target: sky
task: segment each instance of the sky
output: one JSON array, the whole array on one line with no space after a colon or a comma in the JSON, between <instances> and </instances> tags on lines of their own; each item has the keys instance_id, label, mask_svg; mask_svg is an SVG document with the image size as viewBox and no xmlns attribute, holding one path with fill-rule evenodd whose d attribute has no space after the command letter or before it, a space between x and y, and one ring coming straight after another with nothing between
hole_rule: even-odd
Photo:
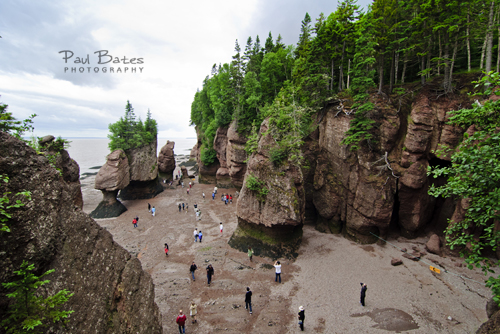
<instances>
[{"instance_id":1,"label":"sky","mask_svg":"<svg viewBox=\"0 0 500 334\"><path fill-rule=\"evenodd\" d=\"M262 0L232 1L227 0L189 1L153 0L146 1L112 0L105 1L79 0L1 0L0 5L0 103L4 103L17 119L24 119L35 112L35 136L52 135L66 137L107 137L109 124L115 122L124 115L127 99L131 103L137 116L145 120L148 108L158 123L159 138L181 138L196 137L194 127L189 125L191 105L196 89L201 89L203 80L210 72L213 64L228 63L232 60L236 39L243 50L249 36L259 36L263 45L270 31L275 41L280 33L285 44L297 44L301 23L307 11L314 22L321 12L327 16L336 9L337 1L313 0ZM358 0L357 4L365 9L372 0Z\"/></svg>"}]
</instances>

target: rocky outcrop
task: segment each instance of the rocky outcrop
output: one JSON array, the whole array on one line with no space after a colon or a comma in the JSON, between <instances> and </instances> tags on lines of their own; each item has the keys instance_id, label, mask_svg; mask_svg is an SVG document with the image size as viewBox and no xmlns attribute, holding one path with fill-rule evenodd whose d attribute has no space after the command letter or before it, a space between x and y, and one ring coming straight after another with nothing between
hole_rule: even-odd
<instances>
[{"instance_id":1,"label":"rocky outcrop","mask_svg":"<svg viewBox=\"0 0 500 334\"><path fill-rule=\"evenodd\" d=\"M69 187L71 196L73 200L73 204L81 209L83 208L83 199L81 191L80 174L79 165L70 157L68 152L63 149L62 139L60 138L56 140L54 136L48 135L39 139L40 149L48 154L56 157L55 166L60 172L64 180Z\"/></svg>"},{"instance_id":2,"label":"rocky outcrop","mask_svg":"<svg viewBox=\"0 0 500 334\"><path fill-rule=\"evenodd\" d=\"M434 254L441 255L441 250L440 248L441 244L439 236L437 234L433 234L429 239L425 247L427 251Z\"/></svg>"},{"instance_id":3,"label":"rocky outcrop","mask_svg":"<svg viewBox=\"0 0 500 334\"><path fill-rule=\"evenodd\" d=\"M214 148L217 153L217 158L220 163L220 167L218 169L216 173L216 186L220 188L232 188L233 186L230 175L230 171L228 167L227 154L228 140L227 133L229 128L218 128L214 140Z\"/></svg>"},{"instance_id":4,"label":"rocky outcrop","mask_svg":"<svg viewBox=\"0 0 500 334\"><path fill-rule=\"evenodd\" d=\"M498 311L492 315L489 319L489 320L482 324L478 330L477 329L476 334L499 334L500 332L500 312Z\"/></svg>"},{"instance_id":5,"label":"rocky outcrop","mask_svg":"<svg viewBox=\"0 0 500 334\"><path fill-rule=\"evenodd\" d=\"M242 188L247 166L246 159L247 161L248 156L245 150L245 146L247 141L247 137L237 132L237 125L236 121L233 121L228 129L227 134L227 146L226 151L227 167L229 171L229 176L234 187Z\"/></svg>"},{"instance_id":6,"label":"rocky outcrop","mask_svg":"<svg viewBox=\"0 0 500 334\"><path fill-rule=\"evenodd\" d=\"M445 124L448 117L448 111L456 109L460 103L467 103L459 99L451 100L447 98L429 99L430 93L425 87L416 97L408 109L392 106L386 98L373 96L372 101L375 106L371 117L377 121L376 142L362 145L355 153L348 150L346 146L341 144L353 116L340 113L332 105L326 111L319 125L319 153L315 170L313 202L318 214L318 224L326 225L332 233L341 231L350 237L360 242L376 242L376 235L385 235L392 223L399 226L402 236L413 237L436 216L442 220L450 217L441 215L437 210L449 212L449 208L435 207L436 199L427 194L432 181L427 176L427 169L430 164L440 164L449 161L450 155L436 156L435 151L446 145L453 147L457 145L462 135L462 129Z\"/></svg>"},{"instance_id":7,"label":"rocky outcrop","mask_svg":"<svg viewBox=\"0 0 500 334\"><path fill-rule=\"evenodd\" d=\"M158 169L161 177L167 180L173 180L173 173L176 167L176 163L174 154L174 150L175 142L171 141L167 141L167 142L161 149L158 158Z\"/></svg>"},{"instance_id":8,"label":"rocky outcrop","mask_svg":"<svg viewBox=\"0 0 500 334\"><path fill-rule=\"evenodd\" d=\"M268 134L260 138L257 152L250 157L244 183L237 202L237 210L238 226L228 243L233 247L245 251L250 245L254 250L256 255L262 255L274 258L289 257L295 257L301 240L305 209L305 196L301 169L285 161L277 166L269 161L269 149L275 145L274 139ZM269 124L265 120L261 126L260 133L265 133Z\"/></svg>"},{"instance_id":9,"label":"rocky outcrop","mask_svg":"<svg viewBox=\"0 0 500 334\"><path fill-rule=\"evenodd\" d=\"M157 145L157 141L156 139L150 144L136 148L127 150L125 152L128 158L130 170L130 184L119 192L119 197L124 200L145 199L152 198L163 191L163 187L160 182L158 176Z\"/></svg>"},{"instance_id":10,"label":"rocky outcrop","mask_svg":"<svg viewBox=\"0 0 500 334\"><path fill-rule=\"evenodd\" d=\"M124 206L121 202L117 200L118 191L125 188L130 182L130 177L128 159L124 151L120 149L114 151L107 156L107 162L100 169L95 180L95 189L99 189L103 194L103 199L93 212L89 215L94 218L106 218L117 217L128 209Z\"/></svg>"},{"instance_id":11,"label":"rocky outcrop","mask_svg":"<svg viewBox=\"0 0 500 334\"><path fill-rule=\"evenodd\" d=\"M7 222L12 232L0 234L0 265L3 269L0 273L0 281L8 282L14 279L13 271L19 268L24 259L35 265L35 273L39 274L53 268L55 272L46 277L51 282L46 285L48 293L53 293L61 289L66 289L74 293L64 307L75 311L69 318L66 328L53 326L52 333L162 333L161 318L158 308L154 301L154 288L151 277L142 270L139 260L131 257L129 253L113 241L111 234L99 226L87 215L73 204L70 188L63 180L58 171L50 166L49 161L19 140L0 132L0 174L9 176L9 182L0 186L0 193L9 192L30 191L32 199L24 206L11 212L12 218ZM5 317L8 300L5 295L6 290L0 287L0 320Z\"/></svg>"}]
</instances>

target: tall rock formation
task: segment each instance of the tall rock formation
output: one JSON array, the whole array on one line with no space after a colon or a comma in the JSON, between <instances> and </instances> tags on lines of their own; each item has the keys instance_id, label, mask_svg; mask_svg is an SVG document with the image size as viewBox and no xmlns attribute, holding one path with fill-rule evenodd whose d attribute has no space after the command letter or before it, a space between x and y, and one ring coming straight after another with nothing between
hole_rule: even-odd
<instances>
[{"instance_id":1,"label":"tall rock formation","mask_svg":"<svg viewBox=\"0 0 500 334\"><path fill-rule=\"evenodd\" d=\"M237 132L237 125L236 121L233 121L228 129L227 134L227 140L228 140L226 152L227 163L227 167L229 171L229 176L233 185L238 188L242 188L246 170L247 165L246 161L248 157L246 152L245 147L247 141L247 137Z\"/></svg>"},{"instance_id":2,"label":"tall rock formation","mask_svg":"<svg viewBox=\"0 0 500 334\"><path fill-rule=\"evenodd\" d=\"M305 193L303 185L303 177L300 169L286 161L276 166L269 159L269 149L275 145L274 139L269 134L260 138L257 152L250 157L244 182L237 204L238 227L228 243L234 248L246 251L249 246L253 248L256 255L268 256L273 258L290 257L295 257L301 240L305 209ZM265 133L268 126L267 119L261 124L260 133Z\"/></svg>"},{"instance_id":3,"label":"tall rock formation","mask_svg":"<svg viewBox=\"0 0 500 334\"><path fill-rule=\"evenodd\" d=\"M158 156L158 169L160 176L168 181L173 179L173 173L176 167L176 163L175 159L174 150L175 142L171 141L167 141L167 143L162 147Z\"/></svg>"},{"instance_id":4,"label":"tall rock formation","mask_svg":"<svg viewBox=\"0 0 500 334\"><path fill-rule=\"evenodd\" d=\"M128 160L124 151L120 149L114 151L107 156L107 162L100 169L95 180L95 189L99 189L103 194L103 199L96 208L89 214L93 218L106 218L117 217L128 209L117 199L118 191L125 188L130 182L130 176Z\"/></svg>"},{"instance_id":5,"label":"tall rock formation","mask_svg":"<svg viewBox=\"0 0 500 334\"><path fill-rule=\"evenodd\" d=\"M24 200L25 206L11 211L12 216L7 223L12 231L8 233L0 233L0 265L3 269L0 273L0 282L8 282L14 279L13 271L19 268L24 259L35 265L35 274L40 274L50 269L56 270L46 277L51 282L46 285L48 294L65 288L74 293L64 307L75 311L70 317L66 328L54 325L50 333L162 333L161 318L158 308L154 301L154 288L151 277L142 270L139 260L131 257L129 253L113 241L111 234L99 226L86 214L73 204L70 186L66 184L58 171L51 166L46 158L15 138L0 132L0 174L9 176L9 182L0 184L0 193L10 192L14 194L20 191L30 191L32 200ZM0 321L5 317L8 303L5 289L0 286Z\"/></svg>"},{"instance_id":6,"label":"tall rock formation","mask_svg":"<svg viewBox=\"0 0 500 334\"><path fill-rule=\"evenodd\" d=\"M119 197L124 200L145 199L152 198L163 191L163 187L158 178L157 144L156 138L152 143L137 148L126 150L125 152L128 158L130 169L130 181L129 185L120 191Z\"/></svg>"}]
</instances>

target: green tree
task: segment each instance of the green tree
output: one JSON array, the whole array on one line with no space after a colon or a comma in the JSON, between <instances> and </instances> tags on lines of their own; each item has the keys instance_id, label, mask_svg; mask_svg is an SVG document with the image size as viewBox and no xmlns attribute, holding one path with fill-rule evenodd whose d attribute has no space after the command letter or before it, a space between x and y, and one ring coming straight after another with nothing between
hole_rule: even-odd
<instances>
[{"instance_id":1,"label":"green tree","mask_svg":"<svg viewBox=\"0 0 500 334\"><path fill-rule=\"evenodd\" d=\"M446 231L446 239L451 249L458 247L470 270L474 266L482 269L486 275L493 272L490 267L498 264L497 260L493 262L484 254L487 249L497 250L500 240L500 232L495 227L495 221L500 221L500 101L487 100L481 103L476 102L471 109L464 109L453 111L449 123L466 129L474 125L474 130L472 135L465 134L462 142L451 156L451 166L429 168L429 174L435 177L447 177L447 183L442 186L432 186L428 193L434 196L452 197L466 200L465 216L462 221L450 221ZM480 94L491 95L494 87L500 85L500 75L495 72L490 72L478 82L477 87L485 86L485 92ZM496 278L492 276L487 280L487 286L492 288L494 295L494 299L500 306L500 276ZM446 153L444 149L437 155Z\"/></svg>"},{"instance_id":2,"label":"green tree","mask_svg":"<svg viewBox=\"0 0 500 334\"><path fill-rule=\"evenodd\" d=\"M12 216L9 210L21 207L25 205L20 199L16 199L14 203L11 204L11 200L8 196L12 192L4 192L0 198L0 232L10 232L10 227L6 224ZM22 196L31 201L31 192L16 192L16 197ZM0 183L8 183L9 179L7 176L0 174Z\"/></svg>"},{"instance_id":3,"label":"green tree","mask_svg":"<svg viewBox=\"0 0 500 334\"><path fill-rule=\"evenodd\" d=\"M33 119L38 115L33 114L28 118L22 121L18 120L13 116L11 112L8 111L8 105L0 103L0 132L5 132L15 136L20 139L25 132L29 131L33 131L34 127L33 126Z\"/></svg>"},{"instance_id":4,"label":"green tree","mask_svg":"<svg viewBox=\"0 0 500 334\"><path fill-rule=\"evenodd\" d=\"M53 323L63 322L73 311L72 310L66 311L61 310L61 306L68 301L73 294L64 289L51 296L43 297L37 290L42 286L50 282L49 280L40 280L45 276L55 271L51 269L40 276L33 275L34 265L23 260L20 270L14 272L20 279L9 283L2 283L3 287L13 291L6 296L14 301L9 304L8 315L2 322L2 326L8 334L40 333Z\"/></svg>"},{"instance_id":5,"label":"green tree","mask_svg":"<svg viewBox=\"0 0 500 334\"><path fill-rule=\"evenodd\" d=\"M141 119L137 120L131 103L127 101L124 117L120 117L119 121L108 125L109 132L108 137L111 140L108 146L112 152L117 149L121 149L125 150L142 146L151 143L156 140L157 132L157 123L151 116L151 112L148 110L146 121L144 124Z\"/></svg>"}]
</instances>

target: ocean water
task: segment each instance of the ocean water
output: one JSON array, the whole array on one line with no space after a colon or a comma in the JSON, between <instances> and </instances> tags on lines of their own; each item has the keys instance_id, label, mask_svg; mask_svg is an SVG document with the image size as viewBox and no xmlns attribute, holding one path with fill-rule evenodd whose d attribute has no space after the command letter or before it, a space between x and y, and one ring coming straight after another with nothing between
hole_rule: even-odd
<instances>
[{"instance_id":1,"label":"ocean water","mask_svg":"<svg viewBox=\"0 0 500 334\"><path fill-rule=\"evenodd\" d=\"M80 175L87 173L96 173L99 169L106 161L106 157L110 152L108 147L109 139L105 138L64 138L70 141L70 146L67 150L72 158L80 165ZM169 140L175 142L174 150L174 154L179 155L189 155L191 150L196 143L196 138L170 138ZM166 138L158 138L158 142L157 153L166 144L167 140Z\"/></svg>"}]
</instances>

